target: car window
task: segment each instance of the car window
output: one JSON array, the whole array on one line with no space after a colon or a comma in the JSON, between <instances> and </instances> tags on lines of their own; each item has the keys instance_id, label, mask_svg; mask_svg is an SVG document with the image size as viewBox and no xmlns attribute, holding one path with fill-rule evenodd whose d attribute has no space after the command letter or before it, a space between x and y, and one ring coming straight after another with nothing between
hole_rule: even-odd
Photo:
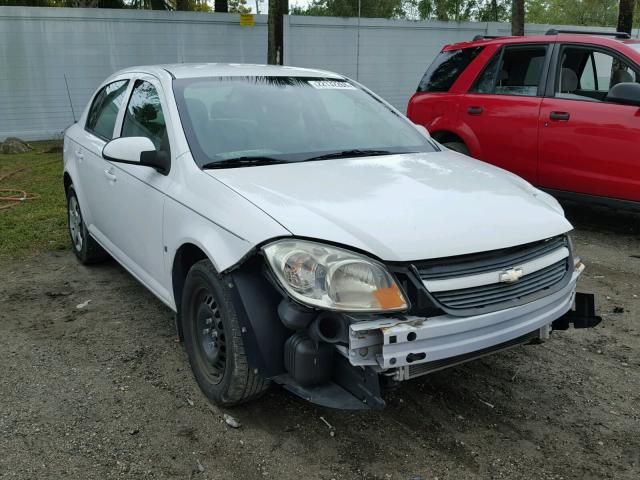
<instances>
[{"instance_id":1,"label":"car window","mask_svg":"<svg viewBox=\"0 0 640 480\"><path fill-rule=\"evenodd\" d=\"M476 80L470 91L476 93L529 96L537 96L542 75L547 48L544 44L539 46L513 47L505 47L503 51L498 51L488 63L482 73Z\"/></svg>"},{"instance_id":2,"label":"car window","mask_svg":"<svg viewBox=\"0 0 640 480\"><path fill-rule=\"evenodd\" d=\"M146 137L150 139L158 150L169 151L166 124L158 93L155 87L147 81L137 80L132 91L131 96L124 116L121 137Z\"/></svg>"},{"instance_id":3,"label":"car window","mask_svg":"<svg viewBox=\"0 0 640 480\"><path fill-rule=\"evenodd\" d=\"M124 95L126 91L128 80L121 80L107 85L101 89L94 99L88 114L85 128L95 134L106 140L112 140L114 129L117 117L124 100Z\"/></svg>"},{"instance_id":4,"label":"car window","mask_svg":"<svg viewBox=\"0 0 640 480\"><path fill-rule=\"evenodd\" d=\"M594 49L582 47L564 47L560 59L560 68L556 79L555 96L561 98L588 101L605 101L609 90L616 84L626 82L638 82L640 77L634 69L629 66L628 62L612 54Z\"/></svg>"},{"instance_id":5,"label":"car window","mask_svg":"<svg viewBox=\"0 0 640 480\"><path fill-rule=\"evenodd\" d=\"M451 87L458 77L477 56L482 51L483 47L475 47L456 50L443 51L437 56L424 75L417 89L418 92L447 92Z\"/></svg>"},{"instance_id":6,"label":"car window","mask_svg":"<svg viewBox=\"0 0 640 480\"><path fill-rule=\"evenodd\" d=\"M374 150L397 153L435 151L436 147L407 120L370 93L343 79L272 76L181 78L172 82L180 116L194 158L199 165L241 157L273 157L285 161L301 161L318 156L350 150Z\"/></svg>"}]
</instances>

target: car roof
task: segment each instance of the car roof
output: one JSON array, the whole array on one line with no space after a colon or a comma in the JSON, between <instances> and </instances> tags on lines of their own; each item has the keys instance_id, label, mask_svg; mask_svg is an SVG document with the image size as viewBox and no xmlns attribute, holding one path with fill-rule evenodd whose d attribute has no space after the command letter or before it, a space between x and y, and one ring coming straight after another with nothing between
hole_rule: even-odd
<instances>
[{"instance_id":1,"label":"car roof","mask_svg":"<svg viewBox=\"0 0 640 480\"><path fill-rule=\"evenodd\" d=\"M583 43L593 44L615 48L622 44L627 44L640 43L635 39L619 39L597 35L581 34L572 34L539 35L519 36L509 36L489 38L485 38L446 45L442 50L455 50L465 48L481 46L510 44L529 43L537 43L541 42L550 43L560 42Z\"/></svg>"},{"instance_id":2,"label":"car roof","mask_svg":"<svg viewBox=\"0 0 640 480\"><path fill-rule=\"evenodd\" d=\"M244 64L222 63L181 63L177 64L166 64L129 67L116 73L119 75L129 73L148 73L157 75L159 73L168 73L175 78L190 78L228 76L277 76L300 77L316 77L342 79L344 77L338 74L322 70L286 66L264 65Z\"/></svg>"}]
</instances>

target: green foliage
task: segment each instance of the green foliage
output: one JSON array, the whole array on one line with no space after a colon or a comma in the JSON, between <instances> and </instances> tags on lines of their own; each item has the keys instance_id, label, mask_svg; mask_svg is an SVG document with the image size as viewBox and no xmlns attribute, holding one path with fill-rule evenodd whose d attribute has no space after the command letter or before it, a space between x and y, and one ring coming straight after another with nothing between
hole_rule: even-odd
<instances>
[{"instance_id":1,"label":"green foliage","mask_svg":"<svg viewBox=\"0 0 640 480\"><path fill-rule=\"evenodd\" d=\"M450 21L491 21L510 22L512 0L361 0L362 10L361 17L398 18ZM608 26L613 28L617 22L619 0L526 0L526 22L559 25ZM308 7L292 7L291 13L297 15L356 17L358 12L358 0L313 0ZM635 25L640 24L640 0L636 4Z\"/></svg>"},{"instance_id":2,"label":"green foliage","mask_svg":"<svg viewBox=\"0 0 640 480\"><path fill-rule=\"evenodd\" d=\"M330 16L345 17L358 17L358 0L313 0L307 8L299 7L294 7L290 9L291 13L295 15ZM372 18L405 18L404 0L376 0L374 1L362 0L361 5L361 16Z\"/></svg>"},{"instance_id":3,"label":"green foliage","mask_svg":"<svg viewBox=\"0 0 640 480\"><path fill-rule=\"evenodd\" d=\"M420 19L434 19L442 21L447 21L451 20L458 21L468 21L473 19L473 15L477 7L477 2L474 0L420 0L418 4Z\"/></svg>"},{"instance_id":4,"label":"green foliage","mask_svg":"<svg viewBox=\"0 0 640 480\"><path fill-rule=\"evenodd\" d=\"M562 25L616 26L617 21L618 11L618 0L529 0L527 3L527 22L536 23Z\"/></svg>"},{"instance_id":5,"label":"green foliage","mask_svg":"<svg viewBox=\"0 0 640 480\"><path fill-rule=\"evenodd\" d=\"M247 4L247 0L228 0L228 9L229 13L233 13L246 14L251 13L251 8Z\"/></svg>"},{"instance_id":6,"label":"green foliage","mask_svg":"<svg viewBox=\"0 0 640 480\"><path fill-rule=\"evenodd\" d=\"M33 151L21 154L0 155L0 179L8 175L0 184L0 188L21 189L30 194L40 195L40 198L25 201L11 208L0 210L0 259L18 256L42 250L57 250L66 249L69 244L66 227L66 203L63 186L62 173L62 153L43 153L50 146L52 142L35 142ZM0 205L5 205L4 201Z\"/></svg>"}]
</instances>

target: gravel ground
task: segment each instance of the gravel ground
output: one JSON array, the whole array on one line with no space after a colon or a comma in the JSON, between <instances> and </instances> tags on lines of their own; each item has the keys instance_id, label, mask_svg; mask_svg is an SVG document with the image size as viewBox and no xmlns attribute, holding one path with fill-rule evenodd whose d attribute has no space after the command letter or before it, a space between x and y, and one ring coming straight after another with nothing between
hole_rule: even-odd
<instances>
[{"instance_id":1,"label":"gravel ground","mask_svg":"<svg viewBox=\"0 0 640 480\"><path fill-rule=\"evenodd\" d=\"M0 265L0 477L27 479L147 478L212 479L409 479L419 475L424 479L522 478L533 479L639 479L640 471L640 218L572 207L567 211L577 228L573 235L576 248L588 267L579 284L580 291L597 293L597 307L605 320L597 329L556 332L545 345L522 347L409 382L386 396L388 407L382 412L344 412L315 407L274 386L259 402L225 411L209 405L193 381L182 345L176 342L171 312L114 262L88 268L79 265L70 252L44 253L19 263ZM227 427L222 414L230 413L243 424L238 430Z\"/></svg>"}]
</instances>

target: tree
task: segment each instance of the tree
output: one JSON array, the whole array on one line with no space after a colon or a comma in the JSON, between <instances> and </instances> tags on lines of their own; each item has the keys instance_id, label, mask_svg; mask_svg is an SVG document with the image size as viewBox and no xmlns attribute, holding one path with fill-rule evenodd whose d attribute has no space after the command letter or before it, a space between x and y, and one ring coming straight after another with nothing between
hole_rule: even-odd
<instances>
[{"instance_id":1,"label":"tree","mask_svg":"<svg viewBox=\"0 0 640 480\"><path fill-rule=\"evenodd\" d=\"M618 0L527 0L527 6L526 17L528 22L535 23L558 25L610 26L615 26L618 13Z\"/></svg>"},{"instance_id":2,"label":"tree","mask_svg":"<svg viewBox=\"0 0 640 480\"><path fill-rule=\"evenodd\" d=\"M525 4L524 0L513 0L512 5L511 19L512 27L512 35L517 36L524 36L525 10Z\"/></svg>"},{"instance_id":3,"label":"tree","mask_svg":"<svg viewBox=\"0 0 640 480\"><path fill-rule=\"evenodd\" d=\"M289 10L288 5L288 0L269 0L268 7L268 63L275 65L283 65L283 52L284 48L283 35L283 15L288 14Z\"/></svg>"},{"instance_id":4,"label":"tree","mask_svg":"<svg viewBox=\"0 0 640 480\"><path fill-rule=\"evenodd\" d=\"M429 19L435 19L441 21L468 21L474 19L474 11L477 7L477 2L474 0L419 0L418 4L418 8L420 19L424 20Z\"/></svg>"},{"instance_id":5,"label":"tree","mask_svg":"<svg viewBox=\"0 0 640 480\"><path fill-rule=\"evenodd\" d=\"M620 0L619 5L619 10L617 26L617 31L624 32L631 34L633 26L633 19L636 1L634 0Z\"/></svg>"},{"instance_id":6,"label":"tree","mask_svg":"<svg viewBox=\"0 0 640 480\"><path fill-rule=\"evenodd\" d=\"M479 3L475 12L474 11L474 16L477 21L486 22L505 22L510 21L511 7L511 0L491 0Z\"/></svg>"},{"instance_id":7,"label":"tree","mask_svg":"<svg viewBox=\"0 0 640 480\"><path fill-rule=\"evenodd\" d=\"M228 0L228 12L233 13L246 14L251 13L251 8L247 6L247 0Z\"/></svg>"},{"instance_id":8,"label":"tree","mask_svg":"<svg viewBox=\"0 0 640 480\"><path fill-rule=\"evenodd\" d=\"M358 17L358 0L313 0L307 8L301 7L294 7L290 13L297 15L326 16L347 17ZM404 0L362 0L360 5L361 9L360 14L363 17L376 18L402 18L404 14L403 6Z\"/></svg>"},{"instance_id":9,"label":"tree","mask_svg":"<svg viewBox=\"0 0 640 480\"><path fill-rule=\"evenodd\" d=\"M226 0L214 0L214 12L222 13L226 13L229 12L229 7L228 3L230 3Z\"/></svg>"}]
</instances>

